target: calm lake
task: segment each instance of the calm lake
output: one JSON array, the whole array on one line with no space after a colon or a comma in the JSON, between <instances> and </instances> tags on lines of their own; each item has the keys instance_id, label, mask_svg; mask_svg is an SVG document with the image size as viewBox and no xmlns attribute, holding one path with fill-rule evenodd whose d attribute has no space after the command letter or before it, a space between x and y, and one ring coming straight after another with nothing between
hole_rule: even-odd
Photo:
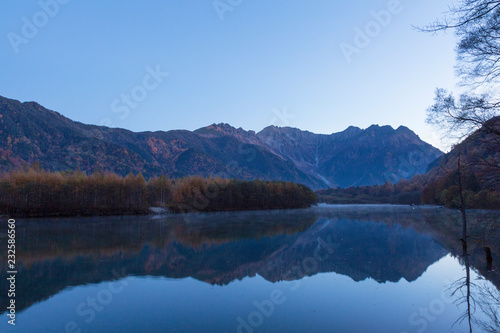
<instances>
[{"instance_id":1,"label":"calm lake","mask_svg":"<svg viewBox=\"0 0 500 333\"><path fill-rule=\"evenodd\" d=\"M0 303L3 309L0 332L107 332L438 332L470 332L470 324L473 332L500 332L500 220L497 212L471 212L467 256L462 251L461 221L458 212L435 207L371 206L323 206L303 210L166 216L37 219L16 219L17 262L16 293L16 326L9 325L6 310L7 298L6 222L0 231L1 261ZM485 245L493 252L493 265L486 261Z\"/></svg>"}]
</instances>

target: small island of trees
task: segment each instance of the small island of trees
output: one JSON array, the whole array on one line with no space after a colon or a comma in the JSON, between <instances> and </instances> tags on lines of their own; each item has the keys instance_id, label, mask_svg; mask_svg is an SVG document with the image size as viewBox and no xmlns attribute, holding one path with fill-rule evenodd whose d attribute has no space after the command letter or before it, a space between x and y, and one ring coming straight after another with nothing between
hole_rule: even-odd
<instances>
[{"instance_id":1,"label":"small island of trees","mask_svg":"<svg viewBox=\"0 0 500 333\"><path fill-rule=\"evenodd\" d=\"M124 177L111 172L95 172L89 175L80 171L49 172L41 169L37 164L32 167L10 171L0 176L0 215L38 217L42 216L103 215L118 215L147 214L150 207L163 207L174 213L282 209L306 208L317 203L316 194L306 186L290 182L255 180L251 181L193 176L179 179L169 179L164 176L154 177L147 180L140 174L130 174Z\"/></svg>"}]
</instances>

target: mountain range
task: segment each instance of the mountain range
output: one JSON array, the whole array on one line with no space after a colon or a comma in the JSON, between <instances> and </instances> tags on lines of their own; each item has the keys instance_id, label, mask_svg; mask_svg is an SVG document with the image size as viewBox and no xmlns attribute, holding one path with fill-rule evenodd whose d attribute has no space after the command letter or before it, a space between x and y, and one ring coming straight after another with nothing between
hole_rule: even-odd
<instances>
[{"instance_id":1,"label":"mountain range","mask_svg":"<svg viewBox=\"0 0 500 333\"><path fill-rule=\"evenodd\" d=\"M294 128L270 126L257 133L233 127L227 124L214 124L194 131L180 130L135 133L129 130L84 124L69 119L34 102L21 102L0 96L0 170L4 171L39 162L40 166L48 170L72 170L77 169L89 172L94 170L111 171L121 175L140 172L147 177L158 175L177 177L193 175L218 176L226 178L282 180L302 183L314 189L329 187L343 187L381 184L387 181L397 182L425 172L430 164L443 154L439 150L424 142L413 132L404 126L394 129L389 126L373 125L364 130L356 127L349 127L345 131L328 135L311 133Z\"/></svg>"},{"instance_id":2,"label":"mountain range","mask_svg":"<svg viewBox=\"0 0 500 333\"><path fill-rule=\"evenodd\" d=\"M269 282L294 281L317 274L334 272L349 277L356 282L371 278L379 283L396 282L404 279L410 282L417 280L428 267L447 254L443 246L426 235L395 223L387 223L371 220L346 220L345 214L336 212L330 217L322 217L309 210L299 211L286 211L280 214L254 212L243 215L229 214L203 216L203 223L187 223L177 216L170 216L167 223L154 223L146 217L130 219L124 218L107 218L104 224L99 220L88 220L75 226L70 218L57 225L40 223L36 228L20 227L29 244L19 255L19 277L17 287L21 296L17 304L19 311L73 286L95 284L116 279L112 272L126 272L127 276L141 277L145 276L166 277L170 279L184 279L188 277L214 285L228 285L234 281L259 275ZM319 256L323 258L314 269L305 269L303 263ZM64 237L65 241L48 248L45 242L55 236ZM410 216L398 213L389 219L401 221L409 218L415 220L415 211ZM8 280L0 281L0 287L7 286ZM7 298L6 294L0 296L0 302ZM5 269L6 264L0 262L0 268Z\"/></svg>"},{"instance_id":3,"label":"mountain range","mask_svg":"<svg viewBox=\"0 0 500 333\"><path fill-rule=\"evenodd\" d=\"M496 116L485 122L482 126L453 147L448 153L444 154L429 165L428 170L425 175L425 181L428 183L444 179L457 170L459 161L460 160L463 173L473 173L478 183L479 189L491 189L500 192L500 116Z\"/></svg>"}]
</instances>

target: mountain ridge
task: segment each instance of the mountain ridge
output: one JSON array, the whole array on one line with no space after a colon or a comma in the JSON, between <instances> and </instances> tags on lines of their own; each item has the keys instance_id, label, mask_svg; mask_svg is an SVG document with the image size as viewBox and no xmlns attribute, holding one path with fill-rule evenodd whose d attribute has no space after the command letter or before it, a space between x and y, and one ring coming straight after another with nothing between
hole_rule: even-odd
<instances>
[{"instance_id":1,"label":"mountain ridge","mask_svg":"<svg viewBox=\"0 0 500 333\"><path fill-rule=\"evenodd\" d=\"M89 172L97 169L115 172L122 175L141 172L146 176L165 175L172 177L195 175L245 179L283 180L301 183L315 189L334 186L370 185L387 181L395 181L425 172L429 164L441 155L440 151L421 140L414 132L403 126L394 129L390 126L373 125L365 130L352 126L341 132L329 134L317 134L295 128L269 126L257 133L223 123L209 125L193 131L183 130L133 132L129 130L86 124L74 121L55 111L48 110L36 102L21 102L0 96L0 170L4 171L37 161L48 170L78 169Z\"/></svg>"},{"instance_id":2,"label":"mountain ridge","mask_svg":"<svg viewBox=\"0 0 500 333\"><path fill-rule=\"evenodd\" d=\"M390 125L383 126L373 125L364 130L352 126L341 132L329 134L315 134L285 127L283 128L269 127L256 134L266 143L276 151L290 158L303 171L317 175L335 186L343 187L381 184L387 181L396 182L401 179L408 179L417 174L424 174L428 165L442 154L439 150L424 142L412 131L402 125L395 130ZM378 168L372 173L373 167Z\"/></svg>"}]
</instances>

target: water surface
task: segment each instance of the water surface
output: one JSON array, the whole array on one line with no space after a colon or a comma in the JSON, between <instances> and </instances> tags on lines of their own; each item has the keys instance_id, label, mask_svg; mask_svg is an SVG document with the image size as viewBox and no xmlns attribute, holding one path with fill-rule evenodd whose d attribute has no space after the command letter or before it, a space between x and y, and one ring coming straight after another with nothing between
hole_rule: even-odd
<instances>
[{"instance_id":1,"label":"water surface","mask_svg":"<svg viewBox=\"0 0 500 333\"><path fill-rule=\"evenodd\" d=\"M17 220L18 263L16 327L9 326L4 312L0 325L1 332L312 332L469 332L471 325L474 332L500 332L500 324L495 316L500 314L500 279L496 267L500 245L498 212L476 212L472 213L468 253L462 253L459 214L450 210L426 207L366 206L321 206L305 210L273 212L222 213L154 218L145 217L79 218ZM490 246L494 255L493 267L488 267L483 246ZM7 305L6 279L2 277L0 302ZM8 270L2 257L2 274ZM6 247L6 239L1 237L0 246ZM467 304L473 304L469 319Z\"/></svg>"}]
</instances>

